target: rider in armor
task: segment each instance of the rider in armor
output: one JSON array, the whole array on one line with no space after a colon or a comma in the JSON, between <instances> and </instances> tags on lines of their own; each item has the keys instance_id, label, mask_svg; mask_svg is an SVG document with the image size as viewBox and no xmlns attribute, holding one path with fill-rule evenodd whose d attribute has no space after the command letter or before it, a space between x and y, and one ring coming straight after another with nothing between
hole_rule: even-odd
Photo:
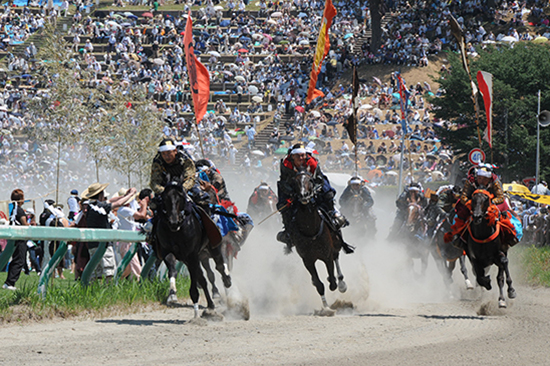
<instances>
[{"instance_id":1,"label":"rider in armor","mask_svg":"<svg viewBox=\"0 0 550 366\"><path fill-rule=\"evenodd\" d=\"M262 182L259 186L255 188L253 194L249 197L248 204L247 212L254 218L263 213L265 214L265 212L258 212L262 210L259 206L261 202L266 202L270 200L277 204L278 200L277 196L275 193L269 186L266 182Z\"/></svg>"},{"instance_id":2,"label":"rider in armor","mask_svg":"<svg viewBox=\"0 0 550 366\"><path fill-rule=\"evenodd\" d=\"M457 202L460 198L462 191L460 187L456 185L448 185L444 186L440 186L436 193L439 197L439 206L448 214L452 214L454 217L454 209Z\"/></svg>"},{"instance_id":3,"label":"rider in armor","mask_svg":"<svg viewBox=\"0 0 550 366\"><path fill-rule=\"evenodd\" d=\"M281 161L280 168L280 178L277 183L279 202L278 200L277 207L281 212L283 220L284 230L277 234L277 240L282 242L290 246L290 237L287 230L292 220L292 210L288 208L292 202L293 192L292 180L299 170L305 170L314 176L317 182L320 186L320 190L316 197L318 206L326 212L331 217L333 226L337 230L349 224L334 206L335 191L331 186L326 176L322 173L317 160L307 153L306 148L301 144L296 144L290 150L288 155Z\"/></svg>"},{"instance_id":4,"label":"rider in armor","mask_svg":"<svg viewBox=\"0 0 550 366\"><path fill-rule=\"evenodd\" d=\"M412 182L414 183L410 183L400 195L396 201L397 210L395 219L391 230L390 231L390 236L398 232L407 218L407 209L410 203L417 203L424 208L426 200L423 194L423 190L421 184Z\"/></svg>"},{"instance_id":5,"label":"rider in armor","mask_svg":"<svg viewBox=\"0 0 550 366\"><path fill-rule=\"evenodd\" d=\"M510 210L506 202L501 183L497 176L493 172L492 166L487 164L481 164L475 169L471 169L468 177L463 188L460 200L455 207L456 213L455 223L451 226L451 231L445 234L445 242L453 241L454 246L462 247L463 243L459 236L464 231L471 214L467 204L471 199L474 192L479 189L485 190L494 196L490 202L497 206L499 210L502 214L499 220L501 225L507 234L508 242L503 244L514 245L518 242L516 230L510 220L511 213L506 212Z\"/></svg>"},{"instance_id":6,"label":"rider in armor","mask_svg":"<svg viewBox=\"0 0 550 366\"><path fill-rule=\"evenodd\" d=\"M195 163L196 167L199 172L199 178L210 183L214 188L219 199L222 200L231 201L226 185L225 181L223 177L219 171L211 161L207 159L200 159Z\"/></svg>"},{"instance_id":7,"label":"rider in armor","mask_svg":"<svg viewBox=\"0 0 550 366\"><path fill-rule=\"evenodd\" d=\"M161 195L170 179L182 179L182 185L194 202L203 208L208 214L208 195L201 190L195 179L195 165L192 159L184 150L176 149L176 144L172 139L166 138L161 141L159 146L158 153L153 160L151 171L150 186L155 194L155 198L150 203L150 208L154 211L158 209Z\"/></svg>"},{"instance_id":8,"label":"rider in armor","mask_svg":"<svg viewBox=\"0 0 550 366\"><path fill-rule=\"evenodd\" d=\"M345 213L349 212L349 208L352 203L355 196L358 195L362 198L363 202L363 208L367 217L370 213L370 210L374 203L372 196L369 190L365 185L365 181L359 176L355 176L350 179L347 186L340 197L339 202L341 208Z\"/></svg>"},{"instance_id":9,"label":"rider in armor","mask_svg":"<svg viewBox=\"0 0 550 366\"><path fill-rule=\"evenodd\" d=\"M424 210L425 217L428 228L427 235L431 238L433 234L435 229L439 223L446 214L444 210L440 207L439 202L440 198L437 193L432 193L429 200L427 205Z\"/></svg>"}]
</instances>

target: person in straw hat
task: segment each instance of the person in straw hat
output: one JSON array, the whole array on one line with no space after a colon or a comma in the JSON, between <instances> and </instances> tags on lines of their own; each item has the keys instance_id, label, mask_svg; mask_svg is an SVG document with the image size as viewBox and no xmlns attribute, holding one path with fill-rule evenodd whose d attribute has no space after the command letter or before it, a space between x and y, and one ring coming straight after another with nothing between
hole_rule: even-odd
<instances>
[{"instance_id":1,"label":"person in straw hat","mask_svg":"<svg viewBox=\"0 0 550 366\"><path fill-rule=\"evenodd\" d=\"M109 214L112 210L122 206L133 200L136 193L136 188L131 188L122 196L116 195L107 201L105 190L109 183L92 183L82 194L82 199L88 201L88 208L86 212L86 223L88 228L110 229ZM95 270L93 274L94 279L103 276L108 280L114 276L116 269L116 263L112 243L109 243L101 262ZM90 242L88 245L90 257L94 255L99 245L99 242Z\"/></svg>"},{"instance_id":2,"label":"person in straw hat","mask_svg":"<svg viewBox=\"0 0 550 366\"><path fill-rule=\"evenodd\" d=\"M137 193L125 204L117 210L117 216L119 219L119 229L126 230L136 231L139 229L139 225L138 221L143 221L148 220L147 209L150 198L150 196L146 196L138 202L136 201ZM141 272L141 264L138 256L134 255L129 264L125 269L121 277L124 278L131 276L139 280ZM131 247L133 243L127 242L118 242L121 257L124 257ZM117 196L125 196L128 190L129 189L122 188L117 192Z\"/></svg>"}]
</instances>

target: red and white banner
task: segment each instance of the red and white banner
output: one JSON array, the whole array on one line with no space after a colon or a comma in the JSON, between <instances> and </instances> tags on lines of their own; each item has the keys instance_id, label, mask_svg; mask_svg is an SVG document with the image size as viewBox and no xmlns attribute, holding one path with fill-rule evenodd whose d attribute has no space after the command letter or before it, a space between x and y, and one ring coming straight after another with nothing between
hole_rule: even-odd
<instances>
[{"instance_id":1,"label":"red and white banner","mask_svg":"<svg viewBox=\"0 0 550 366\"><path fill-rule=\"evenodd\" d=\"M487 119L487 127L484 134L484 138L492 149L492 99L493 85L492 81L493 75L487 72L483 71L478 71L477 75L477 79L480 91L483 97Z\"/></svg>"},{"instance_id":2,"label":"red and white banner","mask_svg":"<svg viewBox=\"0 0 550 366\"><path fill-rule=\"evenodd\" d=\"M194 52L193 43L193 33L191 13L189 10L183 42L186 57L186 61L191 92L194 106L196 121L197 125L200 122L206 113L208 103L210 96L210 78L209 73L205 66L198 61Z\"/></svg>"}]
</instances>

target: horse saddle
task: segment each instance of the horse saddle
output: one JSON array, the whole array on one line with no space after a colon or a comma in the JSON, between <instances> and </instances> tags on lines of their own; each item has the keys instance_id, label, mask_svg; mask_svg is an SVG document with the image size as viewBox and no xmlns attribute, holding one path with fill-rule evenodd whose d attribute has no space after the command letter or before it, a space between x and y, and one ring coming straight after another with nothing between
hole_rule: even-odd
<instances>
[{"instance_id":1,"label":"horse saddle","mask_svg":"<svg viewBox=\"0 0 550 366\"><path fill-rule=\"evenodd\" d=\"M221 243L222 239L221 233L217 226L212 220L208 214L199 206L195 204L195 208L198 213L200 217L207 236L209 240L210 246L212 248L216 248Z\"/></svg>"}]
</instances>

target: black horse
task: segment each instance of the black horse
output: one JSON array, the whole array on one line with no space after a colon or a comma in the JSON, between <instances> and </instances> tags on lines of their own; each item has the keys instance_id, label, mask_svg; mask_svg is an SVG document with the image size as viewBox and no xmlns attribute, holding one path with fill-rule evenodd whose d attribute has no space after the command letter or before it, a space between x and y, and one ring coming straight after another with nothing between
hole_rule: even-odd
<instances>
[{"instance_id":1,"label":"black horse","mask_svg":"<svg viewBox=\"0 0 550 366\"><path fill-rule=\"evenodd\" d=\"M491 196L487 191L481 190L476 190L472 196L471 205L472 217L468 229L466 252L471 262L476 275L477 283L488 290L491 290L491 282L488 272L490 268L494 263L498 268L497 280L499 288L499 307L507 307L506 302L503 292L505 274L508 287L508 296L511 300L516 297L516 292L512 286L512 280L508 269L507 246L501 242L500 225L498 220L494 226L488 221L487 214L488 209L491 204Z\"/></svg>"},{"instance_id":2,"label":"black horse","mask_svg":"<svg viewBox=\"0 0 550 366\"><path fill-rule=\"evenodd\" d=\"M445 243L444 238L443 239L445 233L451 231L451 224L448 216L445 216L438 224L434 231L431 241L432 254L437 265L444 278L444 282L449 286L452 282L452 274L456 266L456 261L458 260L460 264L460 270L464 277L466 288L469 290L473 289L474 287L468 277L468 272L466 266L466 259L463 250L455 246L451 243Z\"/></svg>"},{"instance_id":3,"label":"black horse","mask_svg":"<svg viewBox=\"0 0 550 366\"><path fill-rule=\"evenodd\" d=\"M221 272L225 287L231 287L231 279L224 264L219 245L213 248L210 244L204 226L201 222L199 210L191 200L180 182L173 181L168 183L162 195L162 207L159 211L158 223L155 227L157 240L155 251L159 259L164 261L167 267L170 281L170 291L167 303L173 303L177 301L176 292L176 264L177 260L184 262L189 271L191 281L189 293L193 303L196 319L198 315L199 307L198 302L199 298L198 285L204 290L208 308L212 311L215 307L207 287L207 283L200 267L199 256L202 250L207 250L217 263L217 269Z\"/></svg>"},{"instance_id":4,"label":"black horse","mask_svg":"<svg viewBox=\"0 0 550 366\"><path fill-rule=\"evenodd\" d=\"M305 171L299 171L293 181L294 191L293 204L289 209L293 210L293 216L292 225L288 228L291 242L295 247L311 277L313 283L322 299L323 311L322 315L330 315L335 314L328 307L325 295L325 287L320 279L314 263L318 260L324 261L328 273L329 289L333 292L337 287L342 294L347 288L338 260L340 250L344 248L345 253L353 253L353 248L344 242L339 234L329 228L328 219L324 218L315 202L315 197L318 189L311 174ZM334 264L336 266L338 281L334 275Z\"/></svg>"}]
</instances>

